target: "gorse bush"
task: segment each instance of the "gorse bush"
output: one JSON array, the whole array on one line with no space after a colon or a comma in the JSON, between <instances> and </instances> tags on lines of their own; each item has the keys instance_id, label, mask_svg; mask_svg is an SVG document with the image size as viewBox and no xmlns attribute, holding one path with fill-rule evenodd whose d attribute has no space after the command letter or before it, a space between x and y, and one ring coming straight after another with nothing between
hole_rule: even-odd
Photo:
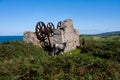
<instances>
[{"instance_id":1,"label":"gorse bush","mask_svg":"<svg viewBox=\"0 0 120 80\"><path fill-rule=\"evenodd\" d=\"M48 56L47 52L40 48L31 44L27 44L21 41L19 42L10 42L0 43L0 67L1 65L0 70L0 76L4 76L1 78L5 77L6 78L10 78L16 74L21 75L31 71L30 67L32 66L30 65L35 63L35 61L40 60L38 61L42 60L41 61L46 59Z\"/></svg>"},{"instance_id":2,"label":"gorse bush","mask_svg":"<svg viewBox=\"0 0 120 80\"><path fill-rule=\"evenodd\" d=\"M107 59L115 60L120 62L120 57L119 59L120 55L120 44L119 46L120 42L120 41L107 41L109 40L105 41L101 41L87 40L87 42L86 40L87 44L83 46L81 46L81 49L80 47L82 53L90 53L95 56L102 58Z\"/></svg>"},{"instance_id":3,"label":"gorse bush","mask_svg":"<svg viewBox=\"0 0 120 80\"><path fill-rule=\"evenodd\" d=\"M48 52L43 50L42 48L35 46L32 44L27 44L21 41L15 41L17 42L12 42L0 43L0 80L109 80L107 79L115 80L120 79L120 64L119 62L113 60L112 57L104 59L104 58L94 56L95 54L99 54L96 52L99 52L99 48L103 48L101 50L105 48L99 46L107 46L108 44L94 43L88 43L86 46L86 53L83 51L83 53L79 53L83 50L78 49L68 52L63 55L53 56L48 55ZM111 50L109 47L108 50ZM117 45L116 43L115 47ZM90 45L92 44L93 46ZM113 52L112 55L113 57Z\"/></svg>"}]
</instances>

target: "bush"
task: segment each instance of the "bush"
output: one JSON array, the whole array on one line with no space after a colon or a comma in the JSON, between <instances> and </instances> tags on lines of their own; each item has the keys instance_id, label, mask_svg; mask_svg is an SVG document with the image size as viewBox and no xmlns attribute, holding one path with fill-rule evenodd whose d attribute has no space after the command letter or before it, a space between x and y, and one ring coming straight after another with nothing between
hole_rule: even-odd
<instances>
[{"instance_id":1,"label":"bush","mask_svg":"<svg viewBox=\"0 0 120 80\"><path fill-rule=\"evenodd\" d=\"M87 44L85 46L81 46L81 53L89 53L93 54L93 55L101 58L115 60L120 62L120 58L119 60L120 54L120 44L119 46L120 42L120 41L87 41Z\"/></svg>"},{"instance_id":2,"label":"bush","mask_svg":"<svg viewBox=\"0 0 120 80\"><path fill-rule=\"evenodd\" d=\"M12 80L10 79L17 80L58 80L79 80L83 79L84 80L101 80L116 79L120 79L120 73L119 75L120 69L120 63L114 61L109 59L105 59L94 56L93 55L92 51L93 49L91 48L87 49L87 54L80 53L80 50L78 49L65 53L65 55L51 56L48 55L48 52L44 51L43 49L38 47L31 44L27 44L21 41L19 42L15 42L1 43L0 46L0 80ZM98 48L99 48L98 44L95 43L95 44L93 48L95 48L95 46ZM89 44L93 44L93 43L89 43ZM104 46L106 45L105 43ZM97 53L97 50L96 51Z\"/></svg>"}]
</instances>

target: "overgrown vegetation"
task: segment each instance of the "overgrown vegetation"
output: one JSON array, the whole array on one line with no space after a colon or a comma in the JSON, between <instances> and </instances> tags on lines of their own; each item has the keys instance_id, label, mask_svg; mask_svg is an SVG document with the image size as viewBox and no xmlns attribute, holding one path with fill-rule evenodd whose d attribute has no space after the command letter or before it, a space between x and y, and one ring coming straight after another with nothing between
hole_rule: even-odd
<instances>
[{"instance_id":1,"label":"overgrown vegetation","mask_svg":"<svg viewBox=\"0 0 120 80\"><path fill-rule=\"evenodd\" d=\"M83 36L80 37L80 43L82 43L82 38L86 39L85 40L85 44L80 46L79 49L78 49L65 53L65 55L52 56L48 55L48 52L38 47L31 44L27 44L21 41L11 42L0 43L0 80L119 80L120 78L120 48L120 38L116 39L108 37L94 36L87 36L87 37L83 35ZM97 37L99 38L94 38Z\"/></svg>"}]
</instances>

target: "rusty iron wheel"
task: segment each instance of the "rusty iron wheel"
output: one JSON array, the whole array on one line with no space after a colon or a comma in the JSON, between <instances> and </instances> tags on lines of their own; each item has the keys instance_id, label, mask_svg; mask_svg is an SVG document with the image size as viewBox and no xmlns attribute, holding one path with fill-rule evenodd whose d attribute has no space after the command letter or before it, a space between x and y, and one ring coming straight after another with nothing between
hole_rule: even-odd
<instances>
[{"instance_id":1,"label":"rusty iron wheel","mask_svg":"<svg viewBox=\"0 0 120 80\"><path fill-rule=\"evenodd\" d=\"M49 30L50 31L49 36L53 36L54 34L53 35L54 32L53 31L55 28L52 22L49 22L47 25L47 26Z\"/></svg>"},{"instance_id":2,"label":"rusty iron wheel","mask_svg":"<svg viewBox=\"0 0 120 80\"><path fill-rule=\"evenodd\" d=\"M51 29L55 29L55 28L52 22L49 22L47 25L47 27Z\"/></svg>"},{"instance_id":3,"label":"rusty iron wheel","mask_svg":"<svg viewBox=\"0 0 120 80\"><path fill-rule=\"evenodd\" d=\"M37 23L36 26L36 30L35 28L37 38L40 40L44 40L46 36L44 32L45 28L46 30L46 25L41 21Z\"/></svg>"}]
</instances>

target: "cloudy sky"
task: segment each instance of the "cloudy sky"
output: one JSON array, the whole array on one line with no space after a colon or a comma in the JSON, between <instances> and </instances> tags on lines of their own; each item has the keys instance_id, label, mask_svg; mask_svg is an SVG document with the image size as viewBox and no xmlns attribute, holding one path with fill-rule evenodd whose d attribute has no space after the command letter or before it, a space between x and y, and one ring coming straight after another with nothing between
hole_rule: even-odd
<instances>
[{"instance_id":1,"label":"cloudy sky","mask_svg":"<svg viewBox=\"0 0 120 80\"><path fill-rule=\"evenodd\" d=\"M115 31L120 31L120 0L0 0L0 35L23 35L23 32L26 31L35 31L35 26L38 21L42 21L46 24L49 22L53 22L55 26L57 25L58 21L62 21L68 18L72 19L75 28L78 29L80 34L94 34L106 32Z\"/></svg>"}]
</instances>

